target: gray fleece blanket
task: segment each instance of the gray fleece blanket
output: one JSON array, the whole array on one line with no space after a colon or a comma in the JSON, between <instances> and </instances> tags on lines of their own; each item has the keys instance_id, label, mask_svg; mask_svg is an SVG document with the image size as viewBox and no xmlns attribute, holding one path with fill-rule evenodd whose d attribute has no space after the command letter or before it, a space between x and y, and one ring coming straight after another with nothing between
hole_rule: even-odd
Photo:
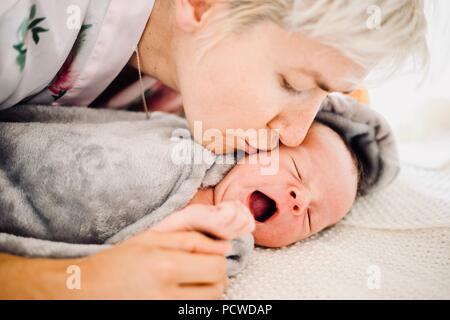
<instances>
[{"instance_id":1,"label":"gray fleece blanket","mask_svg":"<svg viewBox=\"0 0 450 320\"><path fill-rule=\"evenodd\" d=\"M215 186L234 165L237 159L233 156L215 156L193 141L184 119L163 113L153 113L148 121L142 113L125 112L79 108L59 108L32 106L20 106L0 112L0 251L23 256L62 258L79 257L96 253L145 230L187 204L199 188ZM362 171L360 193L365 194L389 184L398 174L398 158L396 145L390 127L382 117L368 107L360 105L351 99L332 95L324 103L316 120L334 128L347 143L359 160ZM234 241L233 252L228 258L230 276L238 273L245 265L254 246L251 235Z\"/></svg>"},{"instance_id":2,"label":"gray fleece blanket","mask_svg":"<svg viewBox=\"0 0 450 320\"><path fill-rule=\"evenodd\" d=\"M19 106L0 113L0 251L24 256L62 258L80 257L96 253L147 229L187 204L199 189L216 185L235 164L234 156L216 156L192 141L185 119L162 113L153 113L148 121L142 113L122 112L81 108L57 108L33 106ZM244 266L253 247L253 240L250 236L233 241L233 251L229 257L229 274L234 275Z\"/></svg>"}]
</instances>

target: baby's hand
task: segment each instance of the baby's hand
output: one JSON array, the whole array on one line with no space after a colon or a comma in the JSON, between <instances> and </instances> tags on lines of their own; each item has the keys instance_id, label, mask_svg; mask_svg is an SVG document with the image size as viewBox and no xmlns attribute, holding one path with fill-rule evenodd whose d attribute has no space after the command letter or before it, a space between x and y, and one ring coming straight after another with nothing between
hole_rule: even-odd
<instances>
[{"instance_id":1,"label":"baby's hand","mask_svg":"<svg viewBox=\"0 0 450 320\"><path fill-rule=\"evenodd\" d=\"M181 231L198 231L215 237L222 240L230 240L238 238L253 232L255 228L255 224L254 219L248 208L240 202L225 202L215 206L203 205L199 204L191 205L171 215L153 227L152 230L164 232Z\"/></svg>"}]
</instances>

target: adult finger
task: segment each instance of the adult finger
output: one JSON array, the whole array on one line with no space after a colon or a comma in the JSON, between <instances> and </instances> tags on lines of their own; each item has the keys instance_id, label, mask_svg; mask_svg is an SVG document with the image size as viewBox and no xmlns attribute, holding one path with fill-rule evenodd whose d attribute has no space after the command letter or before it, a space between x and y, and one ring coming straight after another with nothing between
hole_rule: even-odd
<instances>
[{"instance_id":1,"label":"adult finger","mask_svg":"<svg viewBox=\"0 0 450 320\"><path fill-rule=\"evenodd\" d=\"M231 252L231 243L227 241L217 240L212 239L198 232L191 231L181 232L166 232L146 231L136 238L135 241L143 241L147 244L153 247L158 247L162 249L166 249L177 250L194 253L198 253L218 255L224 256Z\"/></svg>"},{"instance_id":2,"label":"adult finger","mask_svg":"<svg viewBox=\"0 0 450 320\"><path fill-rule=\"evenodd\" d=\"M178 284L183 285L197 285L201 284L210 285L222 281L227 275L227 261L225 257L216 255L208 255L196 253L197 254L192 254L181 252L177 252L173 257L174 266L177 266L172 271Z\"/></svg>"}]
</instances>

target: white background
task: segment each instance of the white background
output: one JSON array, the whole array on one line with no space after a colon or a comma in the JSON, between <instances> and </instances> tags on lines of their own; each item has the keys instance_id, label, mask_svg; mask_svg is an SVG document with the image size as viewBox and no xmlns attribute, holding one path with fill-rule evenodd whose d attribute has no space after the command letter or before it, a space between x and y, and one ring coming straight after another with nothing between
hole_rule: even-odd
<instances>
[{"instance_id":1,"label":"white background","mask_svg":"<svg viewBox=\"0 0 450 320\"><path fill-rule=\"evenodd\" d=\"M431 52L431 63L429 71L425 77L416 73L407 73L403 72L375 87L370 90L371 105L388 119L393 127L400 145L401 160L427 166L436 167L446 165L450 160L450 0L434 0L435 7L427 10L427 14L429 21L429 44Z\"/></svg>"}]
</instances>

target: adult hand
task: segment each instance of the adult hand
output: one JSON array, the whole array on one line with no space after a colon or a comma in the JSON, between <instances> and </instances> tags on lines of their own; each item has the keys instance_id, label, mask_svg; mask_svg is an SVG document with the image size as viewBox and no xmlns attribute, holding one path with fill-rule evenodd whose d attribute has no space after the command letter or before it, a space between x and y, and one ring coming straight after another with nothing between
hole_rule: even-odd
<instances>
[{"instance_id":1,"label":"adult hand","mask_svg":"<svg viewBox=\"0 0 450 320\"><path fill-rule=\"evenodd\" d=\"M85 279L85 288L82 294L94 298L129 299L219 299L226 288L227 276L227 264L224 256L231 249L229 243L216 241L198 233L191 232L167 233L146 232L112 249L85 259L79 264Z\"/></svg>"},{"instance_id":2,"label":"adult hand","mask_svg":"<svg viewBox=\"0 0 450 320\"><path fill-rule=\"evenodd\" d=\"M195 232L178 232L168 233L147 231L108 250L86 258L69 260L29 259L0 255L0 279L1 287L0 298L76 299L217 299L221 297L227 285L227 265L225 256L231 249L230 243L223 241L217 241ZM69 290L65 284L69 276L66 272L69 266L79 266L81 289Z\"/></svg>"}]
</instances>

